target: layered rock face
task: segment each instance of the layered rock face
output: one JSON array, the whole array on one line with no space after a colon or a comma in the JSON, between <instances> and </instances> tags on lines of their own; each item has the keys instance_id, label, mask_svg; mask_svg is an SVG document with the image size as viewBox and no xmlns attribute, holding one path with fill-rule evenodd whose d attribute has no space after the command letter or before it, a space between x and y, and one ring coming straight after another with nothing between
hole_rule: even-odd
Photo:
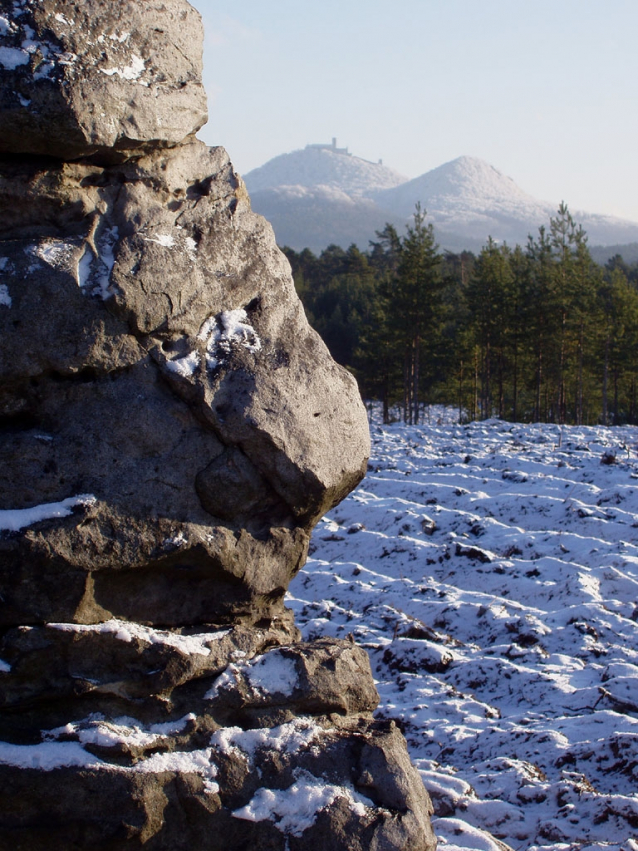
<instances>
[{"instance_id":1,"label":"layered rock face","mask_svg":"<svg viewBox=\"0 0 638 851\"><path fill-rule=\"evenodd\" d=\"M285 589L306 558L309 535L318 518L354 487L363 475L369 446L366 417L351 376L337 366L307 322L269 224L251 212L245 189L222 148L209 149L193 137L205 119L199 15L183 0L0 0L0 578L0 849L225 849L434 849L427 798L398 729L371 720L377 699L366 654L351 642L326 639L303 644L284 604Z\"/></svg>"}]
</instances>

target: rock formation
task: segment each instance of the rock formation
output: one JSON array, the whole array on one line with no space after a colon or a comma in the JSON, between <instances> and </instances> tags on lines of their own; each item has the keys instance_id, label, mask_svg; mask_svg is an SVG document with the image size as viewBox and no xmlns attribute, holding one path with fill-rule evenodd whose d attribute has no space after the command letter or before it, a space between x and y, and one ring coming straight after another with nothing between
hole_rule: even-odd
<instances>
[{"instance_id":1,"label":"rock formation","mask_svg":"<svg viewBox=\"0 0 638 851\"><path fill-rule=\"evenodd\" d=\"M285 589L306 558L309 535L316 521L361 480L369 451L366 416L352 378L334 362L307 322L269 224L252 213L245 189L222 148L209 149L193 137L206 118L201 76L201 22L186 0L0 0L0 680L0 849L160 849L202 851L253 849L357 849L430 851L429 801L396 727L371 720L378 700L366 654L351 642L325 639L303 644L284 604Z\"/></svg>"}]
</instances>

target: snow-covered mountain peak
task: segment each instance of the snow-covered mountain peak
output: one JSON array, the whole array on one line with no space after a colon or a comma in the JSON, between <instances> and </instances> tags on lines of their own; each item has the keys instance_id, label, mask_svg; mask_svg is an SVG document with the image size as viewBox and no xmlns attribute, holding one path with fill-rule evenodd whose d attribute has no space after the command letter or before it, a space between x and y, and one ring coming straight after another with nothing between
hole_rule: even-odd
<instances>
[{"instance_id":1,"label":"snow-covered mountain peak","mask_svg":"<svg viewBox=\"0 0 638 851\"><path fill-rule=\"evenodd\" d=\"M307 145L306 148L277 156L262 166L249 172L244 177L249 192L253 193L285 186L300 186L310 188L321 186L337 189L353 197L367 196L377 191L391 188L406 182L407 178L379 162L374 163L348 153L347 149L337 148L335 139L332 145Z\"/></svg>"},{"instance_id":2,"label":"snow-covered mountain peak","mask_svg":"<svg viewBox=\"0 0 638 851\"><path fill-rule=\"evenodd\" d=\"M506 214L521 219L543 220L554 209L553 205L538 200L522 190L514 181L480 158L468 156L461 156L395 188L377 193L378 201L389 209L407 215L417 202L421 202L431 214L444 212L448 215L453 211L496 213Z\"/></svg>"},{"instance_id":3,"label":"snow-covered mountain peak","mask_svg":"<svg viewBox=\"0 0 638 851\"><path fill-rule=\"evenodd\" d=\"M443 195L448 189L450 193L457 194L460 190L467 194L482 198L513 197L530 200L531 196L521 190L511 178L504 175L493 166L480 158L469 156L461 156L432 170L416 180L424 182L424 178L428 178L427 182L433 190L438 189Z\"/></svg>"}]
</instances>

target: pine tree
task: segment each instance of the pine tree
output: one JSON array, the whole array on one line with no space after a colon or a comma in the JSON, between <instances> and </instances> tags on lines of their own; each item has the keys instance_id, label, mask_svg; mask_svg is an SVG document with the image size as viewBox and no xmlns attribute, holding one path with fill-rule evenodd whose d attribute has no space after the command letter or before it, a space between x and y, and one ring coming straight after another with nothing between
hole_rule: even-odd
<instances>
[{"instance_id":1,"label":"pine tree","mask_svg":"<svg viewBox=\"0 0 638 851\"><path fill-rule=\"evenodd\" d=\"M505 394L509 368L508 349L512 326L511 312L516 301L513 291L514 280L510 262L511 253L508 245L498 246L490 236L488 242L479 255L472 280L468 288L467 296L472 318L473 334L479 357L480 395L480 408L483 419L491 416L496 412L500 418L505 415Z\"/></svg>"},{"instance_id":2,"label":"pine tree","mask_svg":"<svg viewBox=\"0 0 638 851\"><path fill-rule=\"evenodd\" d=\"M419 422L419 401L421 385L421 369L423 357L433 352L432 342L437 330L443 282L440 270L441 259L435 239L432 224L426 224L426 212L417 204L412 224L407 227L406 235L400 242L397 265L390 305L390 323L403 354L403 406L405 423L413 424Z\"/></svg>"},{"instance_id":3,"label":"pine tree","mask_svg":"<svg viewBox=\"0 0 638 851\"><path fill-rule=\"evenodd\" d=\"M541 226L537 240L530 236L527 247L528 273L524 282L525 311L527 322L529 346L535 363L533 381L534 390L533 419L538 422L546 418L548 413L545 389L552 335L553 301L553 288L552 247L545 228Z\"/></svg>"}]
</instances>

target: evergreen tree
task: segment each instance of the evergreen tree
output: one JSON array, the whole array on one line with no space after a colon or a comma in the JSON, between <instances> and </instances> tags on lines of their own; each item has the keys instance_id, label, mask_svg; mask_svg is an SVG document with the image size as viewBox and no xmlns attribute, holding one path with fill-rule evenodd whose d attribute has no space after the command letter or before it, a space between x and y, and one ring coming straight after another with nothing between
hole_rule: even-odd
<instances>
[{"instance_id":1,"label":"evergreen tree","mask_svg":"<svg viewBox=\"0 0 638 851\"><path fill-rule=\"evenodd\" d=\"M514 280L510 264L510 249L505 245L500 247L490 238L478 257L471 283L468 288L467 297L472 319L473 333L478 359L477 366L480 378L480 409L482 417L489 417L496 413L503 418L505 411L505 393L508 376L508 352L509 338L512 332L512 320L510 314L515 301L513 290Z\"/></svg>"},{"instance_id":2,"label":"evergreen tree","mask_svg":"<svg viewBox=\"0 0 638 851\"><path fill-rule=\"evenodd\" d=\"M636 382L638 375L638 292L629 282L621 266L615 265L605 276L598 290L599 302L602 313L600 350L602 363L597 367L602 374L602 406L601 420L604 425L626 422L636 423Z\"/></svg>"},{"instance_id":3,"label":"evergreen tree","mask_svg":"<svg viewBox=\"0 0 638 851\"><path fill-rule=\"evenodd\" d=\"M538 422L547 417L546 375L550 358L554 316L553 305L553 286L554 280L552 264L552 247L545 228L540 226L538 239L529 238L527 249L527 274L523 284L524 310L528 332L528 342L530 355L533 351L534 368L533 383L534 390L533 419Z\"/></svg>"},{"instance_id":4,"label":"evergreen tree","mask_svg":"<svg viewBox=\"0 0 638 851\"><path fill-rule=\"evenodd\" d=\"M432 224L426 224L426 214L417 204L412 224L407 227L406 235L400 242L396 272L394 276L389 307L390 324L403 355L403 399L404 421L410 424L418 423L422 360L433 353L441 302L442 278L440 269L441 259L435 240Z\"/></svg>"},{"instance_id":5,"label":"evergreen tree","mask_svg":"<svg viewBox=\"0 0 638 851\"><path fill-rule=\"evenodd\" d=\"M638 421L638 264L627 264L617 255L603 269L592 261L584 231L574 220L564 203L546 227L541 227L536 238L530 237L526 248L499 245L490 238L477 259L470 253L439 255L431 224L418 206L404 236L388 223L367 252L330 246L317 257L310 251L284 250L291 263L295 283L310 322L321 333L336 360L355 372L364 396L383 399L384 419L389 419L390 405L401 401L405 422L417 424L424 399L459 405L459 418L496 416L527 420L585 423L601 421L612 424Z\"/></svg>"}]
</instances>

